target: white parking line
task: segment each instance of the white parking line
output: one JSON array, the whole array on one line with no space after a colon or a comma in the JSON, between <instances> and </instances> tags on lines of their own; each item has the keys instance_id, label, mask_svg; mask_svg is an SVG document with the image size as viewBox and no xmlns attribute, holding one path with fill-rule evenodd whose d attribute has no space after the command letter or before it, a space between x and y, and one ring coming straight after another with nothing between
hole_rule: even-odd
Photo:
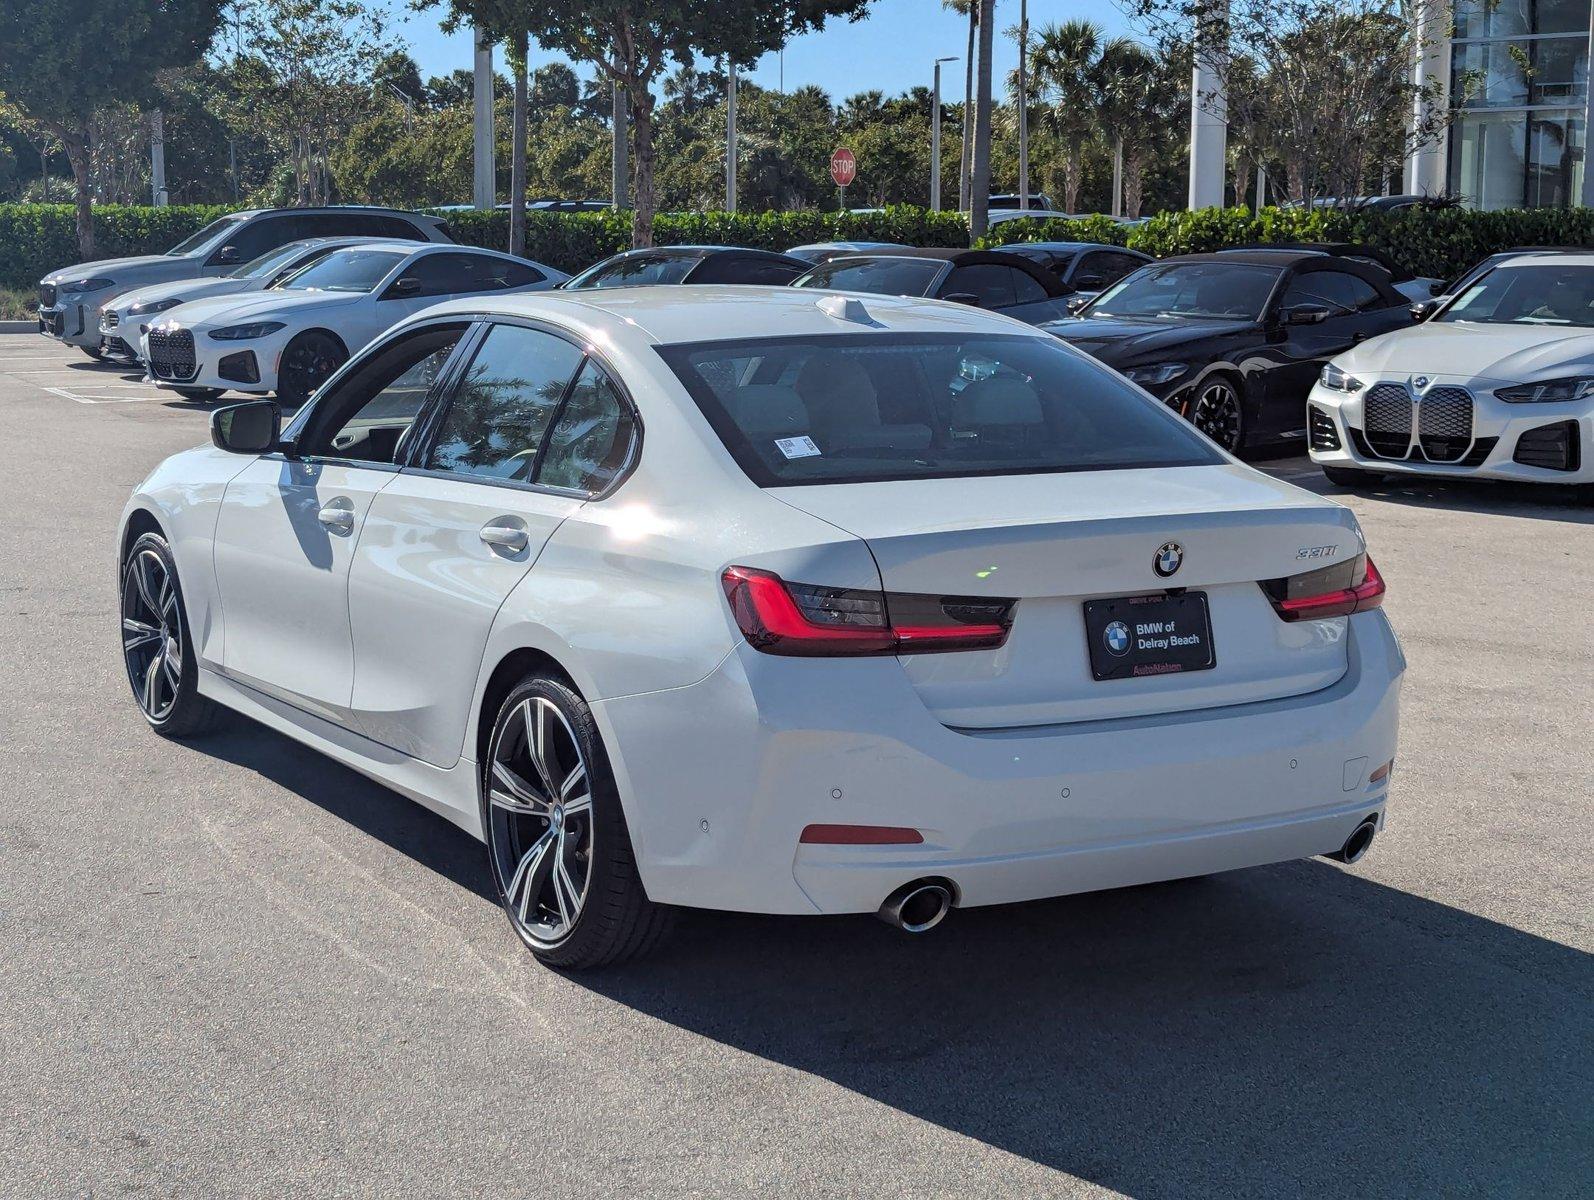
<instances>
[{"instance_id":1,"label":"white parking line","mask_svg":"<svg viewBox=\"0 0 1594 1200\"><path fill-rule=\"evenodd\" d=\"M65 388L51 387L43 387L42 391L85 405L115 404L144 402L159 398L157 395L122 396L106 395L86 395L77 393Z\"/></svg>"}]
</instances>

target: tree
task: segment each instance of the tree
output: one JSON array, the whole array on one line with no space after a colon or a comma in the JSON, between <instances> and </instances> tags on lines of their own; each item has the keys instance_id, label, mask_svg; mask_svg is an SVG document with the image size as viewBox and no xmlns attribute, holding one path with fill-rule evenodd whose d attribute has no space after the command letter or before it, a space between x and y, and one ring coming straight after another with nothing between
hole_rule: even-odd
<instances>
[{"instance_id":1,"label":"tree","mask_svg":"<svg viewBox=\"0 0 1594 1200\"><path fill-rule=\"evenodd\" d=\"M1100 27L1087 20L1071 20L1058 25L1047 25L1038 32L1031 55L1031 69L1037 88L1047 103L1042 121L1063 149L1061 172L1064 210L1077 213L1085 147L1100 130L1098 61L1102 50Z\"/></svg>"},{"instance_id":2,"label":"tree","mask_svg":"<svg viewBox=\"0 0 1594 1200\"><path fill-rule=\"evenodd\" d=\"M974 86L976 66L978 26L980 7L976 0L942 0L943 6L967 18L967 45L964 57L965 87L961 118L962 130L959 153L959 211L967 211L969 203L969 182L972 157L972 133Z\"/></svg>"},{"instance_id":3,"label":"tree","mask_svg":"<svg viewBox=\"0 0 1594 1200\"><path fill-rule=\"evenodd\" d=\"M978 0L979 28L976 77L975 112L972 133L972 150L970 180L969 222L971 237L977 239L984 236L987 231L991 157L994 0Z\"/></svg>"},{"instance_id":4,"label":"tree","mask_svg":"<svg viewBox=\"0 0 1594 1200\"><path fill-rule=\"evenodd\" d=\"M74 176L78 251L88 260L94 253L89 135L90 114L116 103L143 104L153 97L161 71L196 63L206 51L220 23L220 0L72 0L5 0L0 5L0 91L23 114L60 140Z\"/></svg>"},{"instance_id":5,"label":"tree","mask_svg":"<svg viewBox=\"0 0 1594 1200\"><path fill-rule=\"evenodd\" d=\"M373 71L373 82L375 86L397 97L402 96L413 105L424 106L428 99L427 89L421 78L418 65L406 51L395 49L381 56L375 64Z\"/></svg>"},{"instance_id":6,"label":"tree","mask_svg":"<svg viewBox=\"0 0 1594 1200\"><path fill-rule=\"evenodd\" d=\"M529 6L530 32L541 45L599 65L627 94L635 162L632 240L635 246L651 245L655 200L654 87L669 60L687 64L695 57L725 58L739 66L749 65L764 53L780 47L794 35L818 29L831 17L858 18L866 10L869 0L728 0L710 5L691 0L558 0Z\"/></svg>"},{"instance_id":7,"label":"tree","mask_svg":"<svg viewBox=\"0 0 1594 1200\"><path fill-rule=\"evenodd\" d=\"M1448 21L1417 23L1417 0L1128 0L1127 11L1150 27L1167 47L1187 53L1200 32L1217 50L1210 58L1227 101L1230 123L1244 131L1247 150L1276 166L1292 199L1304 201L1324 196L1357 196L1418 147L1442 135L1457 108L1442 102L1443 80L1414 84L1409 66L1433 39L1447 36ZM1456 102L1463 100L1469 84L1464 78Z\"/></svg>"},{"instance_id":8,"label":"tree","mask_svg":"<svg viewBox=\"0 0 1594 1200\"><path fill-rule=\"evenodd\" d=\"M1121 170L1122 193L1114 196L1109 211L1118 212L1121 201L1123 215L1138 218L1140 210L1144 158L1172 120L1163 120L1171 99L1180 93L1158 56L1130 38L1117 38L1104 46L1096 67L1099 127L1113 149L1114 161Z\"/></svg>"}]
</instances>

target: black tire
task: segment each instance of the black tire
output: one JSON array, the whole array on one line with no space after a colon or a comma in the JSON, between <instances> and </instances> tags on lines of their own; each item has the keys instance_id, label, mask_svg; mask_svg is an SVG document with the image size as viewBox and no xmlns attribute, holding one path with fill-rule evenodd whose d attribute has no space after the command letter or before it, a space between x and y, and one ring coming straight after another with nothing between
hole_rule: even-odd
<instances>
[{"instance_id":1,"label":"black tire","mask_svg":"<svg viewBox=\"0 0 1594 1200\"><path fill-rule=\"evenodd\" d=\"M1246 448L1250 431L1242 389L1238 382L1226 374L1214 374L1201 381L1193 390L1187 405L1187 419L1223 449L1237 455Z\"/></svg>"},{"instance_id":2,"label":"black tire","mask_svg":"<svg viewBox=\"0 0 1594 1200\"><path fill-rule=\"evenodd\" d=\"M490 875L512 928L542 964L569 969L592 968L628 960L652 950L673 924L673 911L649 901L640 880L618 791L591 711L579 695L562 679L533 673L511 690L496 714L481 775L480 796ZM574 916L568 916L570 898L575 900Z\"/></svg>"},{"instance_id":3,"label":"black tire","mask_svg":"<svg viewBox=\"0 0 1594 1200\"><path fill-rule=\"evenodd\" d=\"M135 699L151 728L162 736L180 739L199 735L215 727L223 714L220 707L197 691L198 669L174 558L164 537L149 531L134 541L122 563L120 590L124 662ZM179 661L175 669L170 665L171 651L176 648Z\"/></svg>"},{"instance_id":4,"label":"black tire","mask_svg":"<svg viewBox=\"0 0 1594 1200\"><path fill-rule=\"evenodd\" d=\"M283 351L278 372L276 395L283 407L297 408L307 401L312 393L348 358L347 351L336 337L323 331L311 330L298 335L289 342Z\"/></svg>"},{"instance_id":5,"label":"black tire","mask_svg":"<svg viewBox=\"0 0 1594 1200\"><path fill-rule=\"evenodd\" d=\"M225 395L223 389L211 388L175 387L174 391L185 400L198 403L211 403Z\"/></svg>"},{"instance_id":6,"label":"black tire","mask_svg":"<svg viewBox=\"0 0 1594 1200\"><path fill-rule=\"evenodd\" d=\"M1353 489L1371 486L1383 478L1382 474L1361 469L1323 465L1320 469L1328 481L1336 486Z\"/></svg>"},{"instance_id":7,"label":"black tire","mask_svg":"<svg viewBox=\"0 0 1594 1200\"><path fill-rule=\"evenodd\" d=\"M86 355L93 360L97 362L103 361L104 357L102 349L98 345L90 346L81 344L78 348Z\"/></svg>"}]
</instances>

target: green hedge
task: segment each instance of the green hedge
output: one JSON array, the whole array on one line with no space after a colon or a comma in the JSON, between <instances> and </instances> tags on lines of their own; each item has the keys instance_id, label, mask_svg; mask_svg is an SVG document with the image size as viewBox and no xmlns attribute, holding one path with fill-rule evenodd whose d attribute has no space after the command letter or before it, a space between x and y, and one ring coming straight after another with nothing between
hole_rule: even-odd
<instances>
[{"instance_id":1,"label":"green hedge","mask_svg":"<svg viewBox=\"0 0 1594 1200\"><path fill-rule=\"evenodd\" d=\"M1088 240L1124 244L1157 257L1206 251L1249 242L1321 240L1363 242L1380 248L1417 274L1450 279L1488 253L1521 245L1594 246L1594 209L1478 211L1455 209L1352 212L1268 208L1255 215L1242 208L1163 213L1130 228L1099 216L1080 221L1019 219L998 224L981 244L997 245L1024 240ZM737 244L773 249L832 239L884 241L930 246L966 245L966 226L962 215L897 205L878 212L661 213L654 226L659 244ZM74 210L70 205L0 204L0 288L31 289L42 273L77 261ZM528 214L527 255L566 271L576 271L629 245L629 214L606 212L582 214ZM98 257L162 252L227 210L214 206L97 206L94 211ZM508 213L463 211L444 213L460 242L501 248L507 245Z\"/></svg>"}]
</instances>

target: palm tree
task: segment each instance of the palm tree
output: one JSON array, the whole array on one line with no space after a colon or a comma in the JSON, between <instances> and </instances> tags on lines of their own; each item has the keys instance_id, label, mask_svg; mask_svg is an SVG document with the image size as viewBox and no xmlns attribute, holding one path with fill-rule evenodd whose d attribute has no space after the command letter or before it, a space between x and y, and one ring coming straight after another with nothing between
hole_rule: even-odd
<instances>
[{"instance_id":1,"label":"palm tree","mask_svg":"<svg viewBox=\"0 0 1594 1200\"><path fill-rule=\"evenodd\" d=\"M1098 115L1102 133L1112 147L1114 156L1114 192L1111 208L1114 215L1121 215L1126 183L1132 176L1135 182L1135 212L1129 215L1138 216L1139 196L1143 158L1157 123L1149 120L1155 101L1154 92L1160 85L1158 60L1151 51L1129 38L1116 38L1104 47L1096 64Z\"/></svg>"},{"instance_id":2,"label":"palm tree","mask_svg":"<svg viewBox=\"0 0 1594 1200\"><path fill-rule=\"evenodd\" d=\"M1042 120L1064 150L1061 176L1064 211L1076 212L1083 173L1083 159L1086 145L1099 130L1097 64L1102 50L1102 28L1091 21L1077 19L1041 28L1032 48L1030 72L1048 104Z\"/></svg>"},{"instance_id":3,"label":"palm tree","mask_svg":"<svg viewBox=\"0 0 1594 1200\"><path fill-rule=\"evenodd\" d=\"M978 58L976 74L975 116L973 127L969 193L969 225L972 239L983 237L987 228L991 159L991 118L992 100L994 0L978 0L979 17Z\"/></svg>"},{"instance_id":4,"label":"palm tree","mask_svg":"<svg viewBox=\"0 0 1594 1200\"><path fill-rule=\"evenodd\" d=\"M960 150L959 211L968 211L970 194L969 185L972 151L973 96L976 65L976 40L979 23L979 5L972 0L942 0L943 6L967 17L968 23L967 47L965 57L965 89L962 118L962 140Z\"/></svg>"}]
</instances>

